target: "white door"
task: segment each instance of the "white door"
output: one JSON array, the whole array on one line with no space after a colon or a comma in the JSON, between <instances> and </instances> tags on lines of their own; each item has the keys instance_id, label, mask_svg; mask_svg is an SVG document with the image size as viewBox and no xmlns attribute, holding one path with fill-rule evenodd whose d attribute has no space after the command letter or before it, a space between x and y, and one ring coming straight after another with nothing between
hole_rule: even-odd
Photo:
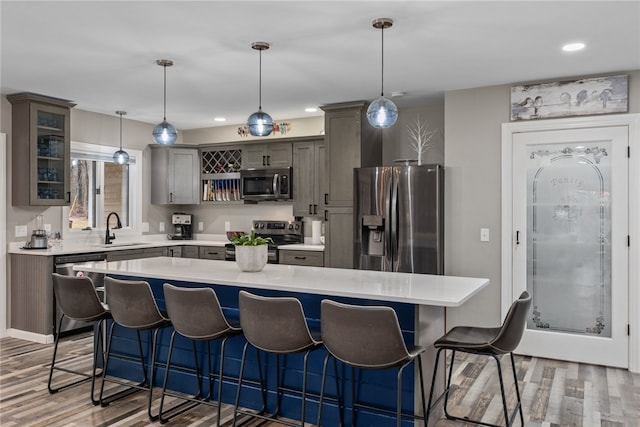
<instances>
[{"instance_id":1,"label":"white door","mask_svg":"<svg viewBox=\"0 0 640 427\"><path fill-rule=\"evenodd\" d=\"M623 126L602 127L513 133L512 159L513 242L512 263L514 300L525 288L533 296L532 307L518 353L550 358L622 367L628 367L628 271L629 253L628 242L629 226L628 173L628 127Z\"/></svg>"}]
</instances>

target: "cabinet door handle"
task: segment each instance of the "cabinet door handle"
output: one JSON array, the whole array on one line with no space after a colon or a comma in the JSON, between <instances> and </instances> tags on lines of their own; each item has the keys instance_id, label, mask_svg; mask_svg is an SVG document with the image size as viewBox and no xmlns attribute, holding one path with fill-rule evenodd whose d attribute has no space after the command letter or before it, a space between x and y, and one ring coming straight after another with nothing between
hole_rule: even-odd
<instances>
[{"instance_id":1,"label":"cabinet door handle","mask_svg":"<svg viewBox=\"0 0 640 427\"><path fill-rule=\"evenodd\" d=\"M71 196L71 192L67 192L67 201L65 202L70 203Z\"/></svg>"},{"instance_id":2,"label":"cabinet door handle","mask_svg":"<svg viewBox=\"0 0 640 427\"><path fill-rule=\"evenodd\" d=\"M317 213L317 204L315 204L313 205L314 209L313 207L314 212L313 213L317 215L318 211Z\"/></svg>"},{"instance_id":3,"label":"cabinet door handle","mask_svg":"<svg viewBox=\"0 0 640 427\"><path fill-rule=\"evenodd\" d=\"M324 213L324 221L328 221L328 215L327 217L328 211L329 210L325 210Z\"/></svg>"},{"instance_id":4,"label":"cabinet door handle","mask_svg":"<svg viewBox=\"0 0 640 427\"><path fill-rule=\"evenodd\" d=\"M309 204L309 214L311 215L313 213L312 208L312 204Z\"/></svg>"},{"instance_id":5,"label":"cabinet door handle","mask_svg":"<svg viewBox=\"0 0 640 427\"><path fill-rule=\"evenodd\" d=\"M519 237L520 232L518 229L516 232L516 245L519 245L520 244Z\"/></svg>"},{"instance_id":6,"label":"cabinet door handle","mask_svg":"<svg viewBox=\"0 0 640 427\"><path fill-rule=\"evenodd\" d=\"M262 162L263 166L266 166L266 156L263 155L262 158Z\"/></svg>"},{"instance_id":7,"label":"cabinet door handle","mask_svg":"<svg viewBox=\"0 0 640 427\"><path fill-rule=\"evenodd\" d=\"M207 252L208 255L218 255L218 252Z\"/></svg>"},{"instance_id":8,"label":"cabinet door handle","mask_svg":"<svg viewBox=\"0 0 640 427\"><path fill-rule=\"evenodd\" d=\"M324 204L327 205L328 205L328 193L325 193L324 196Z\"/></svg>"},{"instance_id":9,"label":"cabinet door handle","mask_svg":"<svg viewBox=\"0 0 640 427\"><path fill-rule=\"evenodd\" d=\"M306 260L306 257L304 256L295 256L294 259L299 260Z\"/></svg>"},{"instance_id":10,"label":"cabinet door handle","mask_svg":"<svg viewBox=\"0 0 640 427\"><path fill-rule=\"evenodd\" d=\"M173 194L174 193L170 192L169 197L169 202L172 203L173 201Z\"/></svg>"},{"instance_id":11,"label":"cabinet door handle","mask_svg":"<svg viewBox=\"0 0 640 427\"><path fill-rule=\"evenodd\" d=\"M267 165L270 166L270 155L267 155Z\"/></svg>"}]
</instances>

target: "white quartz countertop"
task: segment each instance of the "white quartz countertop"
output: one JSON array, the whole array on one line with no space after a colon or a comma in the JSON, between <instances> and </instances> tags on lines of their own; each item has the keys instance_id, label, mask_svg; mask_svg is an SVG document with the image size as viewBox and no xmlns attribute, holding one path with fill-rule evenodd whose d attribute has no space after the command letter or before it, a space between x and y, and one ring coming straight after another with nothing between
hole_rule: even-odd
<instances>
[{"instance_id":1,"label":"white quartz countertop","mask_svg":"<svg viewBox=\"0 0 640 427\"><path fill-rule=\"evenodd\" d=\"M242 272L234 262L181 258L158 257L152 258L108 262L104 261L76 265L73 270L147 278L236 286L240 287L366 299L424 305L451 307L458 307L489 284L489 279L403 273L396 273L345 269L269 264L260 272Z\"/></svg>"},{"instance_id":2,"label":"white quartz countertop","mask_svg":"<svg viewBox=\"0 0 640 427\"><path fill-rule=\"evenodd\" d=\"M324 245L316 244L288 244L286 245L278 245L278 249L285 250L290 250L311 251L324 251Z\"/></svg>"}]
</instances>

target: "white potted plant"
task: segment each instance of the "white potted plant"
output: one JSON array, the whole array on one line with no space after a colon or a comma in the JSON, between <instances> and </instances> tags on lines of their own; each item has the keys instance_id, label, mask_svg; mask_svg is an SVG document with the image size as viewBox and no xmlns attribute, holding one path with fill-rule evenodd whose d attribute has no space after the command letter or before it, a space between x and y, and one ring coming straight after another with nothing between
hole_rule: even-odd
<instances>
[{"instance_id":1,"label":"white potted plant","mask_svg":"<svg viewBox=\"0 0 640 427\"><path fill-rule=\"evenodd\" d=\"M235 253L236 263L242 271L249 272L254 272L261 271L267 263L268 251L268 243L274 243L270 237L265 237L256 236L252 229L251 234L232 237L231 242L236 246Z\"/></svg>"}]
</instances>

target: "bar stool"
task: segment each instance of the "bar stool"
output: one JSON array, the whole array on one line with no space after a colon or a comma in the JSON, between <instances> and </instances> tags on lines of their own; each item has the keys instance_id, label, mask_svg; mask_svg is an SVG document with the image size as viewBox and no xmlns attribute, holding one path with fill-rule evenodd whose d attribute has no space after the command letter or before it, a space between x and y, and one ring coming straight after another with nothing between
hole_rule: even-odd
<instances>
[{"instance_id":1,"label":"bar stool","mask_svg":"<svg viewBox=\"0 0 640 427\"><path fill-rule=\"evenodd\" d=\"M302 306L298 299L291 297L266 297L255 295L245 291L239 291L239 300L240 322L247 343L244 345L232 426L236 426L236 418L239 413L291 426L304 425L306 401L307 365L309 355L312 351L322 347L322 341L315 339L310 332L307 324ZM301 399L301 415L300 423L292 423L278 419L280 407L280 355L294 354L304 353ZM258 356L258 367L261 385L263 408L258 414L238 408L242 386L247 351L249 344L254 347ZM274 413L265 415L266 405L266 392L262 382L259 352L276 353L276 387L277 405Z\"/></svg>"},{"instance_id":2,"label":"bar stool","mask_svg":"<svg viewBox=\"0 0 640 427\"><path fill-rule=\"evenodd\" d=\"M493 357L497 363L499 380L501 391L504 415L506 426L511 426L519 410L522 425L524 426L524 419L513 352L518 345L523 334L531 304L531 297L528 292L524 291L517 300L513 302L501 327L492 328L461 326L455 327L436 341L434 345L438 350L436 354L435 364L428 406L427 420L432 409L444 395L444 412L447 419L483 425L499 427L498 425L454 416L449 414L447 406L456 351ZM516 406L510 416L508 412L500 360L498 356L502 355L510 353L517 400ZM433 393L440 353L447 350L451 350L451 363L449 369L449 375L444 393L432 404Z\"/></svg>"},{"instance_id":3,"label":"bar stool","mask_svg":"<svg viewBox=\"0 0 640 427\"><path fill-rule=\"evenodd\" d=\"M217 407L217 427L220 423L225 352L225 345L228 338L242 333L241 328L230 325L223 313L218 299L213 289L209 288L180 288L165 282L163 286L166 308L174 329L171 336L160 404L159 415L161 423L165 423L172 418L189 410L200 404L209 404ZM187 397L167 390L167 386L176 333L191 340L193 345L195 370L183 367L178 369L196 373L198 391L196 395ZM202 377L198 365L196 341L206 341L207 351L209 392L207 397L202 397ZM210 343L214 340L221 340L220 349L220 362L218 374L212 373L211 364L211 352ZM185 400L167 410L163 410L165 394ZM212 376L218 378L218 402L209 402L212 395ZM173 412L168 418L164 415Z\"/></svg>"},{"instance_id":4,"label":"bar stool","mask_svg":"<svg viewBox=\"0 0 640 427\"><path fill-rule=\"evenodd\" d=\"M351 367L352 421L355 426L355 413L358 406L355 390L355 368L376 370L394 368L398 368L396 410L392 411L386 408L374 408L387 413L395 413L398 427L401 426L402 416L420 419L424 417L411 414L402 413L402 375L404 368L417 360L418 364L421 389L422 414L426 413L421 355L425 349L419 346L413 346L408 349L403 338L396 312L393 308L384 306L361 306L345 304L326 299L321 301L321 329L323 342L328 352L324 362L317 424L321 426L322 407L328 360L332 357ZM342 412L340 412L341 425L344 425ZM339 374L334 363L337 378ZM339 410L343 405L339 403ZM426 418L423 419L426 427Z\"/></svg>"},{"instance_id":5,"label":"bar stool","mask_svg":"<svg viewBox=\"0 0 640 427\"><path fill-rule=\"evenodd\" d=\"M160 329L171 326L171 322L161 314L155 301L150 285L145 281L120 280L105 276L105 288L107 301L114 321L111 325L109 332L107 352L103 373L103 380L100 392L100 406L106 406L115 401L138 391L148 391L148 415L151 421L158 419L158 415L151 415L152 396L155 376L157 335ZM107 378L108 366L112 355L113 333L116 324L126 328L135 330L138 342L139 360L118 354L117 357L138 360L142 368L142 379L138 384L134 384L113 378ZM140 331L147 330L152 338L151 345L150 377L148 382ZM104 394L104 384L106 380L129 388L105 397Z\"/></svg>"},{"instance_id":6,"label":"bar stool","mask_svg":"<svg viewBox=\"0 0 640 427\"><path fill-rule=\"evenodd\" d=\"M99 404L99 400L94 398L95 378L103 373L97 373L97 362L98 354L102 354L104 363L102 332L104 328L104 321L111 317L107 307L100 302L93 283L90 278L61 275L56 273L52 273L54 294L62 312L58 326L48 381L48 391L52 394L87 381L91 379L91 400L94 405ZM56 359L60 337L60 333L62 322L65 317L78 321L91 322L97 322L94 331L94 341L92 374L90 374L56 366ZM53 371L57 370L81 376L85 378L56 387L52 387Z\"/></svg>"}]
</instances>

